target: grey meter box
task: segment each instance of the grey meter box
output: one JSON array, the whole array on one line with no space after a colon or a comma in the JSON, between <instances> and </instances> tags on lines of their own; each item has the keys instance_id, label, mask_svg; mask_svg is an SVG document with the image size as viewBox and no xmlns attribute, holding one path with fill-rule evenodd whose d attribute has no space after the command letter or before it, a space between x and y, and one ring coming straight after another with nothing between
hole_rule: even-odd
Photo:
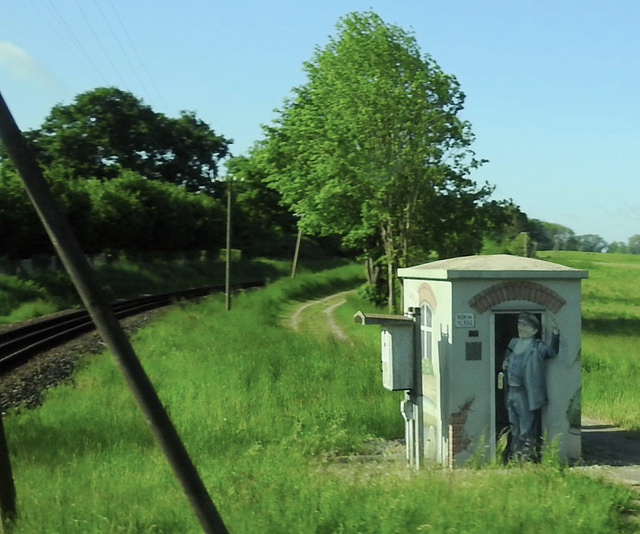
<instances>
[{"instance_id":1,"label":"grey meter box","mask_svg":"<svg viewBox=\"0 0 640 534\"><path fill-rule=\"evenodd\" d=\"M413 361L414 357L413 340L413 329L410 325L399 326L383 325L381 333L381 349L382 375L383 387L389 390L407 390L412 389L414 384Z\"/></svg>"},{"instance_id":2,"label":"grey meter box","mask_svg":"<svg viewBox=\"0 0 640 534\"><path fill-rule=\"evenodd\" d=\"M359 311L354 315L354 320L365 325L375 324L381 326L381 366L383 387L389 390L412 390L415 385L415 377L414 373L415 363L414 331L415 321L413 317L405 315L368 314Z\"/></svg>"}]
</instances>

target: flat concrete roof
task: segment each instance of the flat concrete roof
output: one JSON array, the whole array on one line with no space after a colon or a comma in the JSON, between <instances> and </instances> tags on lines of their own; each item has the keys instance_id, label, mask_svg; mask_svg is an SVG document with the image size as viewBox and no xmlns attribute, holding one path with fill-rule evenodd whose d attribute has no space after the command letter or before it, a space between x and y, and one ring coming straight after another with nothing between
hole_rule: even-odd
<instances>
[{"instance_id":1,"label":"flat concrete roof","mask_svg":"<svg viewBox=\"0 0 640 534\"><path fill-rule=\"evenodd\" d=\"M440 260L416 266L398 269L398 277L405 278L441 280L460 279L527 279L532 278L543 279L583 279L588 277L588 271L572 268L554 263L536 259L503 254L501 255L477 255Z\"/></svg>"}]
</instances>

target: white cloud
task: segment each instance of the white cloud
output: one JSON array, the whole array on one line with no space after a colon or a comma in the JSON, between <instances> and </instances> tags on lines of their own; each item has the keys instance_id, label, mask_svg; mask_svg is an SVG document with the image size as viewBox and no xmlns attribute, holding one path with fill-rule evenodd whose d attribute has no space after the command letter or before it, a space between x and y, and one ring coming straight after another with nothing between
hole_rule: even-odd
<instances>
[{"instance_id":1,"label":"white cloud","mask_svg":"<svg viewBox=\"0 0 640 534\"><path fill-rule=\"evenodd\" d=\"M6 70L15 78L40 85L50 90L60 90L61 84L58 79L43 65L37 60L22 49L10 42L4 41L0 41L0 68Z\"/></svg>"}]
</instances>

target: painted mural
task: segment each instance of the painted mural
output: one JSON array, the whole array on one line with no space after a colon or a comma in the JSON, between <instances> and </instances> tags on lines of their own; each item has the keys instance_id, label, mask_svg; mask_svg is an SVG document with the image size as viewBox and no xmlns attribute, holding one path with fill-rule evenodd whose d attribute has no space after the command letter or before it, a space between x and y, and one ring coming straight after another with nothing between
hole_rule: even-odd
<instances>
[{"instance_id":1,"label":"painted mural","mask_svg":"<svg viewBox=\"0 0 640 534\"><path fill-rule=\"evenodd\" d=\"M540 321L534 313L523 312L518 315L518 336L510 340L503 364L504 377L499 377L499 383L504 382L505 396L510 432L508 458L519 460L537 460L539 456L541 435L541 411L548 401L546 383L546 360L557 357L559 348L560 334L556 320L553 316L551 341L548 345L537 336L541 329Z\"/></svg>"}]
</instances>

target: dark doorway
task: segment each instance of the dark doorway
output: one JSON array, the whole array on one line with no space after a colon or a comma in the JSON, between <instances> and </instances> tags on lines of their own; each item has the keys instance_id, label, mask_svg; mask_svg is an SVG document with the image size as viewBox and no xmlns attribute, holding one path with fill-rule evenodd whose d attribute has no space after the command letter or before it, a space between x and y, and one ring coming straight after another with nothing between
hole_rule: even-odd
<instances>
[{"instance_id":1,"label":"dark doorway","mask_svg":"<svg viewBox=\"0 0 640 534\"><path fill-rule=\"evenodd\" d=\"M496 443L509 429L509 423L506 405L506 383L504 389L499 389L499 385L498 376L501 371L508 347L511 339L518 336L518 331L517 327L519 311L515 312L495 313L495 345L494 349L495 359L495 367L494 372L496 388L494 392L495 398L495 421ZM530 312L535 315L542 325L542 318L541 313ZM541 338L541 327L537 332L536 337ZM507 443L506 453L510 449Z\"/></svg>"}]
</instances>

